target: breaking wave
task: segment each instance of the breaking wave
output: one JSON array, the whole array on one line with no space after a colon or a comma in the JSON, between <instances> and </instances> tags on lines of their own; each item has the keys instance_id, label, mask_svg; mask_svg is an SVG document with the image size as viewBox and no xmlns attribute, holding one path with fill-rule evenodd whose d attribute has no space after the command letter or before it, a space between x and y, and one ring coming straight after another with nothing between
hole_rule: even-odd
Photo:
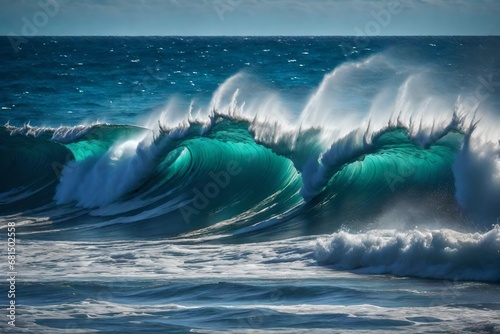
<instances>
[{"instance_id":1,"label":"breaking wave","mask_svg":"<svg viewBox=\"0 0 500 334\"><path fill-rule=\"evenodd\" d=\"M64 238L95 238L95 233L110 238L192 237L247 238L253 242L326 233L335 233L317 243L316 254L318 262L336 267L373 273L487 280L499 279L500 274L493 264L498 262L499 226L487 232L500 216L500 164L498 139L488 134L476 108L468 110L461 102L462 95L444 99L417 89L425 85L425 76L412 69L403 70L386 58L376 55L362 62L346 63L327 75L300 113L290 112L274 93L263 93L252 100L242 85L250 79L241 73L229 78L215 93L207 111L190 109L176 116L168 110L145 126L98 124L53 128L6 125L0 129L0 173L8 176L0 186L0 213L7 218L20 212L35 218L23 226L28 236L53 235ZM348 96L356 90L364 102L348 103L337 92L340 85ZM444 228L439 230L414 229L415 225L432 226L437 220ZM355 84L342 85L351 76ZM393 230L386 230L387 225L399 225ZM341 231L346 226L357 233Z\"/></svg>"}]
</instances>

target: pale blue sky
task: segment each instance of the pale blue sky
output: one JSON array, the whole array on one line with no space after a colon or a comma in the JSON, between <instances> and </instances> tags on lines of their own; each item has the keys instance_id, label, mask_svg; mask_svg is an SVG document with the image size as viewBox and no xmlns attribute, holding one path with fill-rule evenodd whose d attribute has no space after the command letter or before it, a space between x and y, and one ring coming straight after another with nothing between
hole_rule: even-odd
<instances>
[{"instance_id":1,"label":"pale blue sky","mask_svg":"<svg viewBox=\"0 0 500 334\"><path fill-rule=\"evenodd\" d=\"M500 35L500 0L395 0L389 1L365 0L183 0L0 0L0 34L31 35Z\"/></svg>"}]
</instances>

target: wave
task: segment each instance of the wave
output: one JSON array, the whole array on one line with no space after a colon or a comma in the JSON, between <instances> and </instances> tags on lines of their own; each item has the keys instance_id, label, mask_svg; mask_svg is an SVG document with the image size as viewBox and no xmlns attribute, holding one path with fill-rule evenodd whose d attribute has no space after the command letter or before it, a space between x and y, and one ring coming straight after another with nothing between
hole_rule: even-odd
<instances>
[{"instance_id":1,"label":"wave","mask_svg":"<svg viewBox=\"0 0 500 334\"><path fill-rule=\"evenodd\" d=\"M381 274L388 274L429 278L461 280L500 281L500 269L497 264L500 260L500 225L495 225L491 230L483 234L479 233L462 233L447 229L435 230L411 230L407 231L385 230L377 230L364 233L353 234L346 231L337 232L330 236L319 239L315 249L315 257L320 264L343 270L352 270L360 273Z\"/></svg>"},{"instance_id":2,"label":"wave","mask_svg":"<svg viewBox=\"0 0 500 334\"><path fill-rule=\"evenodd\" d=\"M463 121L454 115L451 120L433 133L433 138L423 147L410 137L412 130L401 124L389 124L375 133L368 128L355 130L337 140L319 155L318 148L319 129L300 130L295 136L293 148L288 141L266 141L257 135L257 127L270 126L236 115L221 114L214 112L207 122L188 120L181 126L169 128L160 124L156 130L122 125L96 124L84 127L49 129L29 127L17 128L10 126L4 127L2 133L10 151L9 159L3 159L2 172L15 176L5 188L2 200L12 208L14 190L27 186L51 189L55 204L85 208L91 216L108 217L107 224L160 219L176 220L187 226L183 231L194 230L216 224L220 227L229 224L232 231L238 227L251 225L285 215L299 206L303 207L299 216L314 215L320 217L350 215L366 215L382 208L384 204L411 191L422 195L443 188L451 195L455 190L456 175L460 175L464 158L464 141L471 136L461 125ZM35 144L40 148L33 151L25 149ZM30 203L34 207L42 203Z\"/></svg>"},{"instance_id":3,"label":"wave","mask_svg":"<svg viewBox=\"0 0 500 334\"><path fill-rule=\"evenodd\" d=\"M53 128L6 125L0 129L2 155L0 173L11 176L0 187L0 213L13 214L29 210L45 216L61 207L74 209L71 218L57 217L57 230L104 229L116 233L172 236L184 233L251 236L268 234L283 237L337 231L342 224L365 225L372 220L382 219L395 202L412 205L450 221L465 221L475 228L489 226L500 216L500 169L499 146L479 122L478 108L468 109L461 103L461 97L440 96L425 90L426 74L382 55L377 55L360 62L347 62L327 75L301 113L291 112L275 93L263 91L254 99L244 89L253 80L243 73L231 77L216 90L208 110L197 110L192 103L188 111L169 110L156 116L145 127L113 124L95 124ZM357 93L364 103L350 103L353 93ZM342 84L352 76L355 84ZM345 110L349 110L349 117L344 117ZM135 226L123 227L124 222ZM377 86L383 87L378 95Z\"/></svg>"},{"instance_id":4,"label":"wave","mask_svg":"<svg viewBox=\"0 0 500 334\"><path fill-rule=\"evenodd\" d=\"M498 140L498 123L487 103L471 106L463 101L475 101L467 91L439 87L443 82L428 68L394 59L383 53L363 60L343 63L325 77L301 109L297 101L288 102L246 73L239 73L229 78L215 91L208 107L198 108L193 100L187 110L178 107L172 99L163 112L154 114L142 126L98 123L54 128L26 125L18 127L8 124L0 128L0 221L15 220L25 239L70 240L131 240L156 238L186 242L256 243L265 245L267 240L280 240L290 252L301 258L311 256L310 246L297 245L297 241L312 240L324 234L313 247L315 259L321 265L364 273L469 280L498 281L500 277L498 252L500 241L500 228L496 225L500 216L500 144Z\"/></svg>"}]
</instances>

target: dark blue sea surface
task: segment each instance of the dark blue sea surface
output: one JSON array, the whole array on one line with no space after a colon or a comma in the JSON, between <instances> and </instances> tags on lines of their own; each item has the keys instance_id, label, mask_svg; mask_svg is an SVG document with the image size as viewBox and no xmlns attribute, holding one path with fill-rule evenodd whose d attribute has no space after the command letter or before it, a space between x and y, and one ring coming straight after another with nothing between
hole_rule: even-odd
<instances>
[{"instance_id":1,"label":"dark blue sea surface","mask_svg":"<svg viewBox=\"0 0 500 334\"><path fill-rule=\"evenodd\" d=\"M4 314L0 326L1 332L46 333L393 333L500 333L500 112L500 37L33 37L15 49L8 37L1 37L0 52L0 230L5 241L14 226L16 239L15 298L8 297L9 279L0 284ZM9 323L9 301L16 300L15 328ZM4 251L5 273L9 273L7 242Z\"/></svg>"}]
</instances>

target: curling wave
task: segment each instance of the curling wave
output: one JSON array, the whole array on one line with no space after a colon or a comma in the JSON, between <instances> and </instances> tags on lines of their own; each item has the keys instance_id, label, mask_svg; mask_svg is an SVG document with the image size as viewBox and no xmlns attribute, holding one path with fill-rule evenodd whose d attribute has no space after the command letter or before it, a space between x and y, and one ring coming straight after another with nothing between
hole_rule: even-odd
<instances>
[{"instance_id":1,"label":"curling wave","mask_svg":"<svg viewBox=\"0 0 500 334\"><path fill-rule=\"evenodd\" d=\"M169 108L146 125L95 124L53 128L6 125L0 129L0 174L9 176L0 185L0 213L6 220L21 214L27 218L19 223L26 238L95 240L175 237L184 240L217 240L223 242L254 242L335 233L319 240L313 251L319 263L339 268L364 272L442 278L498 280L498 227L490 229L500 216L500 150L494 130L492 135L477 109L464 107L460 96L442 98L422 90L427 78L412 67L398 64L382 54L361 61L344 63L325 77L301 112L288 110L276 95L264 93L255 98L244 96L248 78L243 72L231 77L217 89L207 110L196 111L192 102L187 113L183 110L175 116ZM346 99L354 92L363 98Z\"/></svg>"},{"instance_id":2,"label":"curling wave","mask_svg":"<svg viewBox=\"0 0 500 334\"><path fill-rule=\"evenodd\" d=\"M221 114L214 112L207 123L192 119L172 129L161 125L155 130L121 125L96 124L86 127L51 129L4 127L1 132L6 142L2 173L13 175L2 191L3 209L8 212L19 198L19 193L30 191L35 193L44 189L44 202L21 203L31 208L46 204L47 194L58 204L87 209L91 216L108 217L105 225L158 219L178 222L188 227L181 231L194 230L216 224L220 226L231 225L231 230L279 217L281 223L292 210L294 217L314 214L318 217L367 215L375 213L388 202L410 191L423 196L438 189L453 197L460 169L457 160L462 164L472 131L464 126L464 119L454 115L448 123L435 130L423 146L411 137L412 129L401 124L389 124L376 132L361 128L348 133L318 154L320 129L299 130L291 141L265 140L258 136L258 127L269 126L237 115Z\"/></svg>"},{"instance_id":3,"label":"curling wave","mask_svg":"<svg viewBox=\"0 0 500 334\"><path fill-rule=\"evenodd\" d=\"M176 117L167 110L145 127L111 124L94 124L71 127L47 128L30 126L15 127L8 124L0 129L2 155L0 173L11 176L0 187L0 213L9 214L23 211L50 218L56 231L83 230L105 229L108 234L175 236L188 232L197 235L241 236L278 238L336 231L343 225L365 228L369 221L381 221L397 200L399 209L409 205L445 221L472 222L484 230L500 216L500 169L499 146L478 124L477 109L468 110L461 102L462 97L438 96L422 89L428 81L427 74L417 68L396 62L387 54L378 54L358 62L345 62L325 77L300 114L289 110L274 93L264 93L253 99L241 88L251 82L245 73L239 73L228 79L214 93L208 113L196 112L192 102L187 114L183 109ZM354 92L362 98L350 99L341 94ZM66 215L53 214L61 207L71 213Z\"/></svg>"}]
</instances>

